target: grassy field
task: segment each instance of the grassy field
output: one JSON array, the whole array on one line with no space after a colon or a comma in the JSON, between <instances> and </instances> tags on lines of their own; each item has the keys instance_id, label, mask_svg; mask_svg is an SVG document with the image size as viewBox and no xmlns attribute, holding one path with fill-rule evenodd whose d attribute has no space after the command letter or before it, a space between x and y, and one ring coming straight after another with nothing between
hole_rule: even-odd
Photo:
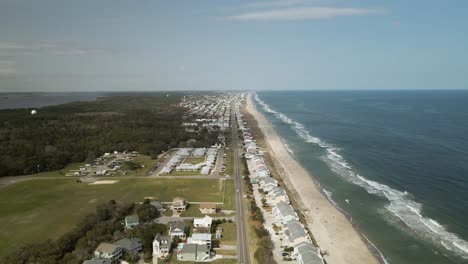
<instances>
[{"instance_id":1,"label":"grassy field","mask_svg":"<svg viewBox=\"0 0 468 264\"><path fill-rule=\"evenodd\" d=\"M234 222L230 223L227 222L219 225L219 226L223 228L222 237L220 240L221 245L236 245L237 242L236 225ZM213 235L213 239L215 239L215 235Z\"/></svg>"},{"instance_id":2,"label":"grassy field","mask_svg":"<svg viewBox=\"0 0 468 264\"><path fill-rule=\"evenodd\" d=\"M134 158L134 162L140 164L138 165L143 165L145 166L134 171L127 171L126 177L127 176L146 176L152 168L156 166L159 160L157 159L151 159L151 157L144 155L138 155L138 156Z\"/></svg>"},{"instance_id":3,"label":"grassy field","mask_svg":"<svg viewBox=\"0 0 468 264\"><path fill-rule=\"evenodd\" d=\"M205 161L205 157L188 157L182 162L184 163L195 164L193 165L201 163Z\"/></svg>"},{"instance_id":4,"label":"grassy field","mask_svg":"<svg viewBox=\"0 0 468 264\"><path fill-rule=\"evenodd\" d=\"M235 185L234 180L230 179L231 180L226 180L225 185L226 183L226 193L224 203L223 205L220 205L220 209L221 208L225 210L236 210L235 194L236 190L235 189Z\"/></svg>"},{"instance_id":5,"label":"grassy field","mask_svg":"<svg viewBox=\"0 0 468 264\"><path fill-rule=\"evenodd\" d=\"M220 188L219 181L200 179L130 179L120 179L116 184L102 185L90 185L83 183L78 183L72 179L39 179L20 182L0 189L0 256L4 255L24 242L40 241L49 238L54 239L72 228L86 214L94 211L96 205L107 202L112 199L128 202L141 201L146 197L151 197L163 201L169 201L176 196L181 196L191 201L221 202L224 188Z\"/></svg>"},{"instance_id":6,"label":"grassy field","mask_svg":"<svg viewBox=\"0 0 468 264\"><path fill-rule=\"evenodd\" d=\"M200 170L194 171L176 171L175 169L168 175L173 176L197 176L201 175Z\"/></svg>"}]
</instances>

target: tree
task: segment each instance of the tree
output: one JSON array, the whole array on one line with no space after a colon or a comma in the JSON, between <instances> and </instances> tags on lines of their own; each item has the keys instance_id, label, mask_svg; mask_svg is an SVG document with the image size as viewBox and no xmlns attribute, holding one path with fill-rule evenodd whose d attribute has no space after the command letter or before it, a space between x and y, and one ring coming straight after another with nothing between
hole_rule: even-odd
<instances>
[{"instance_id":1,"label":"tree","mask_svg":"<svg viewBox=\"0 0 468 264\"><path fill-rule=\"evenodd\" d=\"M152 205L148 204L142 204L137 207L137 213L141 221L146 222L150 221L156 218L160 215L160 213L157 209L157 208Z\"/></svg>"}]
</instances>

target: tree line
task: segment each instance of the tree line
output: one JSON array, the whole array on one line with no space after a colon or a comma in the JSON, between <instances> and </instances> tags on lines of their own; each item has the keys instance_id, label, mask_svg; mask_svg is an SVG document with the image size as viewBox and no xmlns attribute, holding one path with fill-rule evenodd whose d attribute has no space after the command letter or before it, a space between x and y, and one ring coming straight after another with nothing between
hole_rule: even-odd
<instances>
[{"instance_id":1,"label":"tree line","mask_svg":"<svg viewBox=\"0 0 468 264\"><path fill-rule=\"evenodd\" d=\"M21 175L63 169L68 163L88 161L89 163L106 152L119 151L131 151L136 150L143 154L148 155L154 158L159 154L169 148L181 146L187 146L187 141L195 147L209 146L217 142L218 131L204 129L197 133L187 132L181 126L185 110L177 105L181 100L182 94L176 94L168 97L160 92L142 95L112 96L89 102L76 102L40 108L35 116L30 114L31 109L14 109L0 110L0 176Z\"/></svg>"}]
</instances>

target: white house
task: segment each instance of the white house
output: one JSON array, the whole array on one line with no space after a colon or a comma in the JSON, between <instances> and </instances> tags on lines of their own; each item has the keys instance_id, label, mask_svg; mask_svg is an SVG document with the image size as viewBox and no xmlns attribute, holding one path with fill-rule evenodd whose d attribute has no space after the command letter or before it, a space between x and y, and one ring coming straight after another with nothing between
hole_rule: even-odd
<instances>
[{"instance_id":1,"label":"white house","mask_svg":"<svg viewBox=\"0 0 468 264\"><path fill-rule=\"evenodd\" d=\"M139 219L138 215L130 215L125 217L125 227L131 229L138 225L139 223Z\"/></svg>"},{"instance_id":2,"label":"white house","mask_svg":"<svg viewBox=\"0 0 468 264\"><path fill-rule=\"evenodd\" d=\"M260 179L259 184L260 188L267 192L270 192L273 188L278 186L278 182L274 179L269 177L264 178Z\"/></svg>"},{"instance_id":3,"label":"white house","mask_svg":"<svg viewBox=\"0 0 468 264\"><path fill-rule=\"evenodd\" d=\"M194 262L199 261L203 261L209 259L210 256L210 252L209 248L205 245L189 244L180 244L180 248L178 251L177 256L177 260L180 261L190 261Z\"/></svg>"},{"instance_id":4,"label":"white house","mask_svg":"<svg viewBox=\"0 0 468 264\"><path fill-rule=\"evenodd\" d=\"M170 251L172 244L172 238L169 236L165 236L158 234L157 234L154 239L152 244L153 246L153 256L156 257L161 258L165 258L170 252Z\"/></svg>"},{"instance_id":5,"label":"white house","mask_svg":"<svg viewBox=\"0 0 468 264\"><path fill-rule=\"evenodd\" d=\"M169 235L171 238L178 237L181 239L185 239L186 237L186 227L185 223L180 221L175 221L177 222L173 222L169 223Z\"/></svg>"},{"instance_id":6,"label":"white house","mask_svg":"<svg viewBox=\"0 0 468 264\"><path fill-rule=\"evenodd\" d=\"M122 248L114 244L108 243L102 243L95 249L94 254L95 258L100 258L109 259L113 261L113 262L118 260L122 258L123 251Z\"/></svg>"},{"instance_id":7,"label":"white house","mask_svg":"<svg viewBox=\"0 0 468 264\"><path fill-rule=\"evenodd\" d=\"M194 228L211 228L212 223L212 219L211 217L206 215L204 218L195 218L194 221Z\"/></svg>"},{"instance_id":8,"label":"white house","mask_svg":"<svg viewBox=\"0 0 468 264\"><path fill-rule=\"evenodd\" d=\"M191 237L188 238L187 243L189 244L206 245L209 249L211 246L211 233L193 233Z\"/></svg>"},{"instance_id":9,"label":"white house","mask_svg":"<svg viewBox=\"0 0 468 264\"><path fill-rule=\"evenodd\" d=\"M280 202L284 202L289 204L290 202L288 195L286 193L283 188L279 187L274 187L268 192L267 197L267 202L271 205L277 204Z\"/></svg>"}]
</instances>

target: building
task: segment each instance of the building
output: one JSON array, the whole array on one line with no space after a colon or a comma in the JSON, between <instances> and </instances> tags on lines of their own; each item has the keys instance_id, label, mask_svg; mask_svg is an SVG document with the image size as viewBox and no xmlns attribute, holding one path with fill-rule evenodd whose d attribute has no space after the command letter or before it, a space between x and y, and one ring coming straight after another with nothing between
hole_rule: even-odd
<instances>
[{"instance_id":1,"label":"building","mask_svg":"<svg viewBox=\"0 0 468 264\"><path fill-rule=\"evenodd\" d=\"M185 239L186 237L186 225L185 223L180 221L175 221L177 222L173 222L169 223L169 235L171 238L178 237L181 239Z\"/></svg>"},{"instance_id":2,"label":"building","mask_svg":"<svg viewBox=\"0 0 468 264\"><path fill-rule=\"evenodd\" d=\"M155 236L155 237L152 244L153 246L153 256L156 257L161 258L165 258L170 252L173 240L170 236L164 236L160 234L159 234Z\"/></svg>"},{"instance_id":3,"label":"building","mask_svg":"<svg viewBox=\"0 0 468 264\"><path fill-rule=\"evenodd\" d=\"M211 246L211 233L193 233L191 237L188 238L187 243L189 244L206 245L209 249Z\"/></svg>"},{"instance_id":4,"label":"building","mask_svg":"<svg viewBox=\"0 0 468 264\"><path fill-rule=\"evenodd\" d=\"M132 254L137 254L142 251L142 246L141 239L137 238L133 238L129 239L128 238L124 238L124 239L119 240L114 244L120 247L126 252Z\"/></svg>"},{"instance_id":5,"label":"building","mask_svg":"<svg viewBox=\"0 0 468 264\"><path fill-rule=\"evenodd\" d=\"M155 207L158 211L162 213L163 211L164 213L165 209L161 202L157 201L151 201L150 204Z\"/></svg>"},{"instance_id":6,"label":"building","mask_svg":"<svg viewBox=\"0 0 468 264\"><path fill-rule=\"evenodd\" d=\"M212 223L212 219L211 217L206 215L204 218L194 218L194 229L201 228L211 228Z\"/></svg>"},{"instance_id":7,"label":"building","mask_svg":"<svg viewBox=\"0 0 468 264\"><path fill-rule=\"evenodd\" d=\"M85 264L112 264L112 261L109 259L100 259L98 260L86 260L82 263Z\"/></svg>"},{"instance_id":8,"label":"building","mask_svg":"<svg viewBox=\"0 0 468 264\"><path fill-rule=\"evenodd\" d=\"M214 203L202 203L201 205L200 203L199 209L200 213L205 214L215 214L217 209L217 205Z\"/></svg>"},{"instance_id":9,"label":"building","mask_svg":"<svg viewBox=\"0 0 468 264\"><path fill-rule=\"evenodd\" d=\"M292 206L284 202L279 202L273 209L273 214L274 212L276 218L276 222L285 225L290 221L293 220L299 220L299 218Z\"/></svg>"},{"instance_id":10,"label":"building","mask_svg":"<svg viewBox=\"0 0 468 264\"><path fill-rule=\"evenodd\" d=\"M123 252L122 248L114 244L108 243L101 243L96 249L94 252L94 256L97 258L105 259L109 259L113 262L114 262L122 258Z\"/></svg>"},{"instance_id":11,"label":"building","mask_svg":"<svg viewBox=\"0 0 468 264\"><path fill-rule=\"evenodd\" d=\"M286 228L285 233L287 239L286 240L288 246L292 246L294 247L299 244L302 243L311 243L311 240L302 224L299 221L295 220L291 220L286 224Z\"/></svg>"},{"instance_id":12,"label":"building","mask_svg":"<svg viewBox=\"0 0 468 264\"><path fill-rule=\"evenodd\" d=\"M184 198L179 197L175 197L172 202L172 209L175 211L179 212L179 213L186 210L187 202Z\"/></svg>"},{"instance_id":13,"label":"building","mask_svg":"<svg viewBox=\"0 0 468 264\"><path fill-rule=\"evenodd\" d=\"M138 215L130 215L125 217L125 227L131 229L138 225L139 223L139 219Z\"/></svg>"},{"instance_id":14,"label":"building","mask_svg":"<svg viewBox=\"0 0 468 264\"><path fill-rule=\"evenodd\" d=\"M293 252L292 257L295 258L298 264L324 264L323 259L319 253L319 250L311 244L309 243L301 243L295 247Z\"/></svg>"},{"instance_id":15,"label":"building","mask_svg":"<svg viewBox=\"0 0 468 264\"><path fill-rule=\"evenodd\" d=\"M177 260L180 261L203 261L209 259L210 255L210 251L208 247L206 245L188 244L182 244L182 246L179 250L177 254Z\"/></svg>"}]
</instances>

